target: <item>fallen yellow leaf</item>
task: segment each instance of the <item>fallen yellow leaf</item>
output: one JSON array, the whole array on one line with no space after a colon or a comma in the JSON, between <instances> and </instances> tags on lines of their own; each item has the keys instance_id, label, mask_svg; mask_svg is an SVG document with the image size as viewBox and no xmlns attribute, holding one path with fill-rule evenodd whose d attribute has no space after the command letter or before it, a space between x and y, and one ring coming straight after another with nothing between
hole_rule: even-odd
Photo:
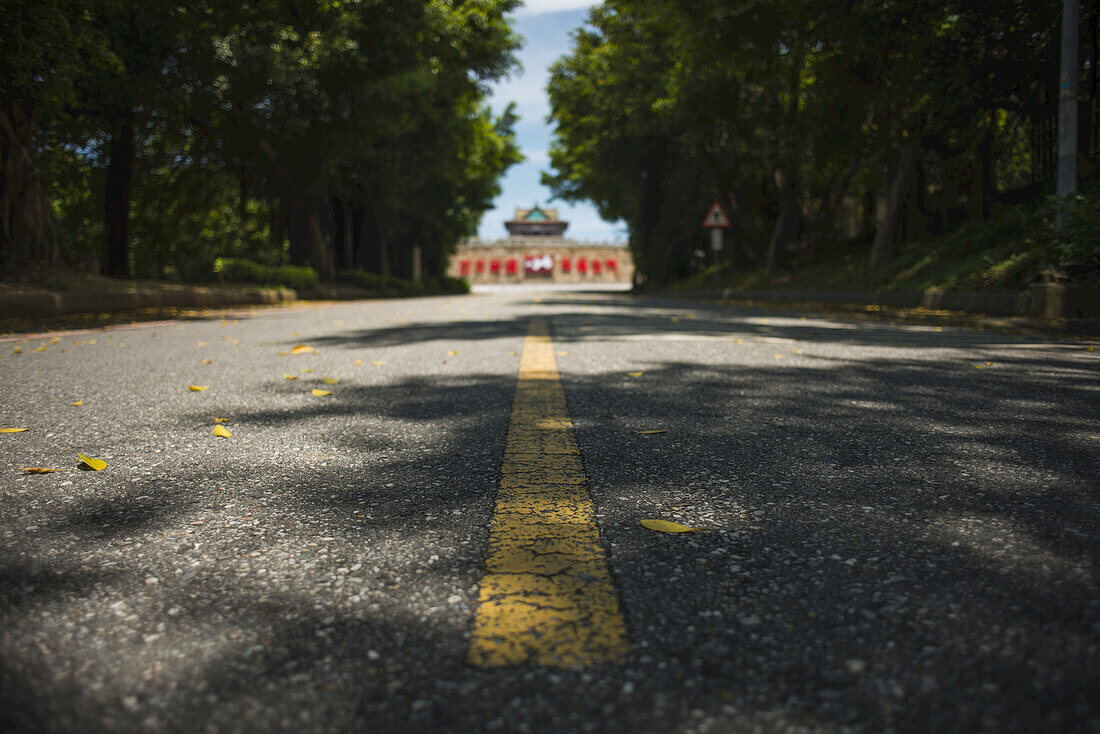
<instances>
[{"instance_id":1,"label":"fallen yellow leaf","mask_svg":"<svg viewBox=\"0 0 1100 734\"><path fill-rule=\"evenodd\" d=\"M316 351L314 347L306 345L297 345L290 350L290 354L294 355L301 354L311 353Z\"/></svg>"},{"instance_id":2,"label":"fallen yellow leaf","mask_svg":"<svg viewBox=\"0 0 1100 734\"><path fill-rule=\"evenodd\" d=\"M202 360L201 363L203 365L208 365L212 363L212 360L208 359L204 360Z\"/></svg>"},{"instance_id":3,"label":"fallen yellow leaf","mask_svg":"<svg viewBox=\"0 0 1100 734\"><path fill-rule=\"evenodd\" d=\"M635 372L630 372L626 373L628 377L636 378L641 376L645 373L642 371L633 371Z\"/></svg>"},{"instance_id":4,"label":"fallen yellow leaf","mask_svg":"<svg viewBox=\"0 0 1100 734\"><path fill-rule=\"evenodd\" d=\"M739 338L735 340L735 343L739 343L739 344L744 342L744 340L740 338Z\"/></svg>"},{"instance_id":5,"label":"fallen yellow leaf","mask_svg":"<svg viewBox=\"0 0 1100 734\"><path fill-rule=\"evenodd\" d=\"M78 453L78 455L84 465L88 466L91 470L100 471L106 467L106 462L102 460L82 454Z\"/></svg>"},{"instance_id":6,"label":"fallen yellow leaf","mask_svg":"<svg viewBox=\"0 0 1100 734\"><path fill-rule=\"evenodd\" d=\"M197 345L199 347L206 347L208 346L208 342L198 342Z\"/></svg>"},{"instance_id":7,"label":"fallen yellow leaf","mask_svg":"<svg viewBox=\"0 0 1100 734\"><path fill-rule=\"evenodd\" d=\"M219 437L229 438L232 434L223 426L219 424L214 427L213 431L213 435Z\"/></svg>"},{"instance_id":8,"label":"fallen yellow leaf","mask_svg":"<svg viewBox=\"0 0 1100 734\"><path fill-rule=\"evenodd\" d=\"M87 342L88 345L93 345L97 343L98 341L98 339L89 339Z\"/></svg>"},{"instance_id":9,"label":"fallen yellow leaf","mask_svg":"<svg viewBox=\"0 0 1100 734\"><path fill-rule=\"evenodd\" d=\"M376 366L380 366L386 364L382 361L373 361L372 364Z\"/></svg>"},{"instance_id":10,"label":"fallen yellow leaf","mask_svg":"<svg viewBox=\"0 0 1100 734\"><path fill-rule=\"evenodd\" d=\"M680 320L680 318L676 317L670 317L670 321L674 323L678 323Z\"/></svg>"},{"instance_id":11,"label":"fallen yellow leaf","mask_svg":"<svg viewBox=\"0 0 1100 734\"><path fill-rule=\"evenodd\" d=\"M83 400L79 400L72 403L70 404L73 406L80 406L84 405L84 401Z\"/></svg>"},{"instance_id":12,"label":"fallen yellow leaf","mask_svg":"<svg viewBox=\"0 0 1100 734\"><path fill-rule=\"evenodd\" d=\"M782 359L784 355L780 354L776 354L773 356L777 359Z\"/></svg>"},{"instance_id":13,"label":"fallen yellow leaf","mask_svg":"<svg viewBox=\"0 0 1100 734\"><path fill-rule=\"evenodd\" d=\"M216 423L222 423L227 421L229 419L216 417L212 420Z\"/></svg>"},{"instance_id":14,"label":"fallen yellow leaf","mask_svg":"<svg viewBox=\"0 0 1100 734\"><path fill-rule=\"evenodd\" d=\"M288 356L289 354L289 352L285 352L280 352L279 351L278 356Z\"/></svg>"},{"instance_id":15,"label":"fallen yellow leaf","mask_svg":"<svg viewBox=\"0 0 1100 734\"><path fill-rule=\"evenodd\" d=\"M302 374L310 374L314 372L314 370L312 369L301 369L300 372Z\"/></svg>"},{"instance_id":16,"label":"fallen yellow leaf","mask_svg":"<svg viewBox=\"0 0 1100 734\"><path fill-rule=\"evenodd\" d=\"M339 383L339 378L326 377L322 380L326 384L334 385Z\"/></svg>"},{"instance_id":17,"label":"fallen yellow leaf","mask_svg":"<svg viewBox=\"0 0 1100 734\"><path fill-rule=\"evenodd\" d=\"M976 369L983 369L986 367L983 365L976 364L972 366Z\"/></svg>"},{"instance_id":18,"label":"fallen yellow leaf","mask_svg":"<svg viewBox=\"0 0 1100 734\"><path fill-rule=\"evenodd\" d=\"M363 363L363 361L358 359L356 360L355 360L353 364L356 365L362 365Z\"/></svg>"},{"instance_id":19,"label":"fallen yellow leaf","mask_svg":"<svg viewBox=\"0 0 1100 734\"><path fill-rule=\"evenodd\" d=\"M56 472L61 470L51 468L43 467L24 467L20 469L23 473L32 474L43 474Z\"/></svg>"},{"instance_id":20,"label":"fallen yellow leaf","mask_svg":"<svg viewBox=\"0 0 1100 734\"><path fill-rule=\"evenodd\" d=\"M188 385L188 389L192 391L202 391L207 390L209 386L192 385Z\"/></svg>"},{"instance_id":21,"label":"fallen yellow leaf","mask_svg":"<svg viewBox=\"0 0 1100 734\"><path fill-rule=\"evenodd\" d=\"M645 528L656 531L667 533L684 533L694 531L689 527L675 522L656 519L644 519L639 522Z\"/></svg>"},{"instance_id":22,"label":"fallen yellow leaf","mask_svg":"<svg viewBox=\"0 0 1100 734\"><path fill-rule=\"evenodd\" d=\"M288 380L294 380L298 379L298 375L296 375L288 374L284 373L284 378Z\"/></svg>"},{"instance_id":23,"label":"fallen yellow leaf","mask_svg":"<svg viewBox=\"0 0 1100 734\"><path fill-rule=\"evenodd\" d=\"M26 431L29 429L25 428L0 428L0 433L16 433Z\"/></svg>"},{"instance_id":24,"label":"fallen yellow leaf","mask_svg":"<svg viewBox=\"0 0 1100 734\"><path fill-rule=\"evenodd\" d=\"M640 430L632 431L633 433L641 435L653 435L666 433L667 429L655 429L651 430Z\"/></svg>"},{"instance_id":25,"label":"fallen yellow leaf","mask_svg":"<svg viewBox=\"0 0 1100 734\"><path fill-rule=\"evenodd\" d=\"M312 394L319 397L324 396L328 396L333 394L332 391L317 389L313 389Z\"/></svg>"},{"instance_id":26,"label":"fallen yellow leaf","mask_svg":"<svg viewBox=\"0 0 1100 734\"><path fill-rule=\"evenodd\" d=\"M458 352L457 350L452 350L448 352L449 357L450 356L455 356L459 353Z\"/></svg>"}]
</instances>

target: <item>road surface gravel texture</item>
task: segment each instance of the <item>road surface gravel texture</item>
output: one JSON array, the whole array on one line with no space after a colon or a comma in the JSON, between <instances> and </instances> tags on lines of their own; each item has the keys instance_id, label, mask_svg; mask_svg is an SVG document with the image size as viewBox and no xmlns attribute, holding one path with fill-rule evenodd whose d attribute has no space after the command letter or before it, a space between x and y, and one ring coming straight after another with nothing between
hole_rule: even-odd
<instances>
[{"instance_id":1,"label":"road surface gravel texture","mask_svg":"<svg viewBox=\"0 0 1100 734\"><path fill-rule=\"evenodd\" d=\"M1100 517L1100 351L1093 342L862 321L590 292L514 288L465 296L257 309L224 316L78 332L4 337L0 344L0 427L29 429L0 435L0 729L33 732L1077 732L1100 730L1100 609L1097 579ZM608 608L625 622L625 644L601 662L472 665L471 643L502 480L526 493L539 472L509 478L504 458L523 351L534 322L543 322L554 354L531 367L532 390L514 431L529 449L558 435L569 457L559 483L591 497L590 539L598 537L611 581ZM694 530L674 535L641 527L641 519L673 520ZM103 471L79 470L78 452L107 462ZM569 418L540 419L540 405L563 405ZM64 470L26 475L23 466Z\"/></svg>"}]
</instances>

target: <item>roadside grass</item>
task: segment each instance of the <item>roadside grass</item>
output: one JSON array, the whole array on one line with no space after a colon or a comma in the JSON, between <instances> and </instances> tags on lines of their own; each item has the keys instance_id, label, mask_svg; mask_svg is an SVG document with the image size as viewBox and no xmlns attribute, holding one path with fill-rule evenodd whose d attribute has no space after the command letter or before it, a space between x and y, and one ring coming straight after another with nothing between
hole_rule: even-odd
<instances>
[{"instance_id":1,"label":"roadside grass","mask_svg":"<svg viewBox=\"0 0 1100 734\"><path fill-rule=\"evenodd\" d=\"M739 290L758 289L785 289L917 291L1018 291L1039 279L1048 259L1046 252L1034 250L1021 250L1015 242L1003 242L968 252L958 247L957 238L952 236L949 242L908 243L900 248L894 260L877 270L870 270L868 259L869 245L865 243L834 246L810 259L795 262L785 271L752 270L723 273L720 281L723 288ZM713 289L714 269L710 268L671 286L676 290Z\"/></svg>"},{"instance_id":2,"label":"roadside grass","mask_svg":"<svg viewBox=\"0 0 1100 734\"><path fill-rule=\"evenodd\" d=\"M892 261L874 271L869 268L870 241L822 245L805 255L792 254L787 268L781 271L722 269L720 287L738 290L763 289L873 290L878 291L982 291L1017 292L1049 275L1082 285L1100 286L1100 248L1096 247L1100 217L1100 198L1096 194L1079 198L1076 234L1066 242L1053 233L1053 200L1031 207L1023 206L1004 208L984 223L966 223L943 236L902 244ZM713 289L714 285L714 266L669 286L673 290Z\"/></svg>"}]
</instances>

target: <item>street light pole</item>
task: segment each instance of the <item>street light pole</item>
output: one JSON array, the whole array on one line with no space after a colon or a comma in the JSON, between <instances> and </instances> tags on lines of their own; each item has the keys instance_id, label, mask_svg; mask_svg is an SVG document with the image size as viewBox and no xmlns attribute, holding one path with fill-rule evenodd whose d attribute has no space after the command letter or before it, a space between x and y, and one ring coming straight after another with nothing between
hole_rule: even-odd
<instances>
[{"instance_id":1,"label":"street light pole","mask_svg":"<svg viewBox=\"0 0 1100 734\"><path fill-rule=\"evenodd\" d=\"M1057 184L1056 191L1059 197L1070 197L1077 193L1077 154L1078 120L1077 110L1079 23L1078 0L1063 0L1062 34L1061 41L1061 66L1059 80ZM1059 204L1057 218L1057 229L1061 233L1068 231L1072 222L1072 208L1064 198Z\"/></svg>"}]
</instances>

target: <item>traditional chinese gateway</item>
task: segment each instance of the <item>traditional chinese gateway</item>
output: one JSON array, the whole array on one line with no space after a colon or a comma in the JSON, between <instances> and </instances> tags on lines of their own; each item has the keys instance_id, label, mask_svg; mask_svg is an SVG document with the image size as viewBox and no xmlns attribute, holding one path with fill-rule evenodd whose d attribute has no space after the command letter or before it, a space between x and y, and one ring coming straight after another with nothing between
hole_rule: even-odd
<instances>
[{"instance_id":1,"label":"traditional chinese gateway","mask_svg":"<svg viewBox=\"0 0 1100 734\"><path fill-rule=\"evenodd\" d=\"M514 219L505 223L509 237L494 241L471 239L461 243L449 263L448 276L465 278L473 283L498 282L598 282L631 281L634 267L628 247L622 242L598 243L580 242L563 237L569 222L559 220L555 209L536 207L529 209L516 209Z\"/></svg>"}]
</instances>

